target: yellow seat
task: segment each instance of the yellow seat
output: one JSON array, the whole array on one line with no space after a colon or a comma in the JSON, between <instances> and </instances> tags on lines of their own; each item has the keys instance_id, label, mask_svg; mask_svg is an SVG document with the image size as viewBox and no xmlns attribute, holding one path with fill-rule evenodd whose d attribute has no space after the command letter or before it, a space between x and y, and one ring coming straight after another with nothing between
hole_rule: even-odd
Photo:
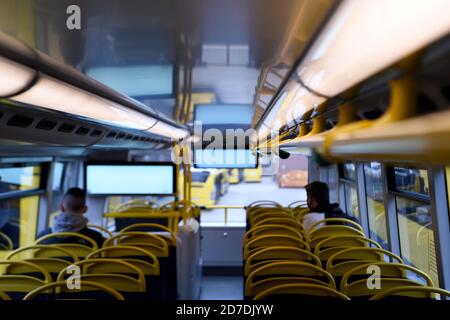
<instances>
[{"instance_id":1,"label":"yellow seat","mask_svg":"<svg viewBox=\"0 0 450 320\"><path fill-rule=\"evenodd\" d=\"M66 293L66 292L70 293L89 292L87 291L99 290L109 295L113 298L117 300L125 300L121 294L115 290L103 284L89 281L81 280L80 285L80 289L75 288L69 289L66 281L55 282L43 285L33 290L26 295L23 300L32 300L38 296L43 293L56 291L57 294Z\"/></svg>"},{"instance_id":2,"label":"yellow seat","mask_svg":"<svg viewBox=\"0 0 450 320\"><path fill-rule=\"evenodd\" d=\"M329 237L325 238L321 241L316 244L315 247L314 253L317 255L321 253L324 250L335 247L368 247L372 245L377 248L381 248L380 244L373 240L362 236L350 235L352 236L343 236Z\"/></svg>"},{"instance_id":3,"label":"yellow seat","mask_svg":"<svg viewBox=\"0 0 450 320\"><path fill-rule=\"evenodd\" d=\"M6 293L2 292L0 292L0 300L11 300L11 298Z\"/></svg>"},{"instance_id":4,"label":"yellow seat","mask_svg":"<svg viewBox=\"0 0 450 320\"><path fill-rule=\"evenodd\" d=\"M99 283L103 284L123 294L127 294L131 298L142 298L141 294L146 293L146 281L143 272L137 267L127 262L117 259L96 258L98 259L92 259L80 261L73 265L80 267L81 274L80 279L82 280ZM63 281L67 275L71 275L68 268L62 270L58 276L57 281Z\"/></svg>"},{"instance_id":5,"label":"yellow seat","mask_svg":"<svg viewBox=\"0 0 450 320\"><path fill-rule=\"evenodd\" d=\"M341 277L354 268L363 264L374 262L385 262L386 257L403 265L403 260L396 255L386 250L381 249L377 248L371 248L359 247L357 248L348 248L338 252L331 256L328 260L326 266L326 270L334 276L339 276Z\"/></svg>"},{"instance_id":6,"label":"yellow seat","mask_svg":"<svg viewBox=\"0 0 450 320\"><path fill-rule=\"evenodd\" d=\"M51 282L51 276L46 270L39 266L30 262L24 261L1 260L0 265L4 266L2 274L0 276L0 291L5 293L13 299L21 299L29 292L43 285Z\"/></svg>"},{"instance_id":7,"label":"yellow seat","mask_svg":"<svg viewBox=\"0 0 450 320\"><path fill-rule=\"evenodd\" d=\"M279 225L275 225L277 224L272 225L268 224L270 225L263 225L256 227L253 228L245 233L243 243L244 241L244 244L253 238L259 236L263 235L278 234L288 235L290 236L297 237L303 240L303 236L300 232L300 231L293 228L289 226Z\"/></svg>"},{"instance_id":8,"label":"yellow seat","mask_svg":"<svg viewBox=\"0 0 450 320\"><path fill-rule=\"evenodd\" d=\"M311 248L315 248L318 243L330 237L343 236L358 236L365 237L364 233L351 227L345 226L336 226L332 225L330 226L325 226L315 230L307 234L306 240L310 245Z\"/></svg>"},{"instance_id":9,"label":"yellow seat","mask_svg":"<svg viewBox=\"0 0 450 320\"><path fill-rule=\"evenodd\" d=\"M158 258L153 254L145 250L138 247L128 246L113 246L111 247L104 247L93 252L85 258L86 260L102 258L106 258L119 259L123 261L127 262L137 267L146 275L160 275L160 266ZM146 260L140 260L139 258L142 258Z\"/></svg>"},{"instance_id":10,"label":"yellow seat","mask_svg":"<svg viewBox=\"0 0 450 320\"><path fill-rule=\"evenodd\" d=\"M386 290L400 285L404 286L413 285L424 285L432 287L433 283L429 276L420 270L411 266L405 264L378 262L371 262L354 268L345 273L341 280L340 289L341 292L351 297L362 296L372 296L382 291L379 290ZM379 268L380 274L379 273L381 286L380 289L368 289L367 284L367 278L371 277L373 273L371 271L373 267ZM356 280L351 281L352 277L356 277ZM419 279L423 281L423 284L419 282ZM412 278L416 278L418 280L410 279ZM399 280L405 280L403 282Z\"/></svg>"},{"instance_id":11,"label":"yellow seat","mask_svg":"<svg viewBox=\"0 0 450 320\"><path fill-rule=\"evenodd\" d=\"M11 252L7 255L6 260L19 260L35 258L53 258L66 261L71 260L71 262L75 262L79 260L77 256L73 252L58 245L33 245L19 248Z\"/></svg>"},{"instance_id":12,"label":"yellow seat","mask_svg":"<svg viewBox=\"0 0 450 320\"><path fill-rule=\"evenodd\" d=\"M290 277L313 279L319 280L326 283L335 290L336 286L334 279L330 273L315 265L309 263L297 261L279 261L277 262L273 262L260 267L249 274L245 283L245 296L248 297L254 296L254 292L253 289L256 282L269 278Z\"/></svg>"},{"instance_id":13,"label":"yellow seat","mask_svg":"<svg viewBox=\"0 0 450 320\"><path fill-rule=\"evenodd\" d=\"M93 224L88 224L87 227L91 229L95 229L101 233L103 233L103 236L107 235L106 236L106 238L109 238L113 236L113 233L107 229L101 226Z\"/></svg>"},{"instance_id":14,"label":"yellow seat","mask_svg":"<svg viewBox=\"0 0 450 320\"><path fill-rule=\"evenodd\" d=\"M304 226L300 223L294 218L290 217L284 217L280 218L268 218L258 221L256 224L252 225L252 229L257 227L259 226L271 224L289 226L297 230L299 230L299 232L304 233Z\"/></svg>"},{"instance_id":15,"label":"yellow seat","mask_svg":"<svg viewBox=\"0 0 450 320\"><path fill-rule=\"evenodd\" d=\"M326 238L321 241L315 245L314 252L317 256L322 262L326 262L330 257L336 253L348 248L357 247L370 247L369 245L371 244L375 247L381 249L381 246L376 242L370 239L359 236L343 236L339 237L334 237Z\"/></svg>"},{"instance_id":16,"label":"yellow seat","mask_svg":"<svg viewBox=\"0 0 450 320\"><path fill-rule=\"evenodd\" d=\"M318 229L321 225L329 226L334 225L339 225L339 223L343 225L345 224L346 225L360 231L364 234L364 231L361 225L349 219L343 218L327 218L314 222L310 227L310 231L308 232L313 232L313 231Z\"/></svg>"},{"instance_id":17,"label":"yellow seat","mask_svg":"<svg viewBox=\"0 0 450 320\"><path fill-rule=\"evenodd\" d=\"M121 230L120 233L122 233L134 231L141 231L138 229L145 228L153 228L158 229L163 232L168 234L169 235L161 234L156 234L159 236L166 240L167 240L169 246L176 246L177 239L175 233L167 227L159 224L153 223L138 223L126 227Z\"/></svg>"},{"instance_id":18,"label":"yellow seat","mask_svg":"<svg viewBox=\"0 0 450 320\"><path fill-rule=\"evenodd\" d=\"M14 246L12 241L5 233L1 232L0 233L0 248L6 251L10 251L13 250Z\"/></svg>"},{"instance_id":19,"label":"yellow seat","mask_svg":"<svg viewBox=\"0 0 450 320\"><path fill-rule=\"evenodd\" d=\"M133 231L129 232L120 233L106 240L103 247L118 246L129 246L138 247L143 249L153 254L157 257L169 257L169 249L167 241L161 237L150 233Z\"/></svg>"},{"instance_id":20,"label":"yellow seat","mask_svg":"<svg viewBox=\"0 0 450 320\"><path fill-rule=\"evenodd\" d=\"M265 291L279 285L288 284L312 284L324 286L328 286L333 289L335 287L326 282L316 279L304 277L290 277L273 277L265 279L260 280L252 283L251 287L251 291L254 297Z\"/></svg>"},{"instance_id":21,"label":"yellow seat","mask_svg":"<svg viewBox=\"0 0 450 320\"><path fill-rule=\"evenodd\" d=\"M88 255L93 251L97 250L98 246L96 242L92 239L84 235L79 233L69 232L63 232L59 233L54 233L46 235L40 238L35 241L35 245L44 244L45 241L48 240L60 238L77 238L86 244L72 243L57 243L56 245L61 248L68 250L78 257L80 259L82 259Z\"/></svg>"},{"instance_id":22,"label":"yellow seat","mask_svg":"<svg viewBox=\"0 0 450 320\"><path fill-rule=\"evenodd\" d=\"M249 218L250 227L251 226L257 225L259 221L276 218L288 218L294 220L295 220L295 216L294 218L291 213L279 211L275 212L264 212L256 214L250 217Z\"/></svg>"},{"instance_id":23,"label":"yellow seat","mask_svg":"<svg viewBox=\"0 0 450 320\"><path fill-rule=\"evenodd\" d=\"M245 262L244 271L244 275L247 276L253 271L259 267L265 264L282 260L285 261L289 260L306 262L311 263L321 268L321 263L319 259L313 254L307 250L302 249L293 247L277 246L275 247L264 248L248 256Z\"/></svg>"},{"instance_id":24,"label":"yellow seat","mask_svg":"<svg viewBox=\"0 0 450 320\"><path fill-rule=\"evenodd\" d=\"M246 259L252 251L253 253L255 249L260 249L269 247L280 246L285 246L299 248L304 249L310 251L308 244L302 240L298 238L290 236L282 235L272 235L266 236L262 236L256 237L245 244L243 254L244 259Z\"/></svg>"},{"instance_id":25,"label":"yellow seat","mask_svg":"<svg viewBox=\"0 0 450 320\"><path fill-rule=\"evenodd\" d=\"M370 298L369 300L380 300L388 298L405 298L424 299L443 300L442 297L445 296L448 300L450 297L450 291L434 287L409 286L403 287L392 288L379 293ZM440 299L438 299L437 295L440 295Z\"/></svg>"},{"instance_id":26,"label":"yellow seat","mask_svg":"<svg viewBox=\"0 0 450 320\"><path fill-rule=\"evenodd\" d=\"M285 295L290 296L290 295L299 296L318 297L333 298L340 300L350 300L350 298L330 287L313 284L283 284L272 288L265 291L256 296L255 296L254 300L261 300L273 298L273 296L279 295L283 295L283 299L285 299ZM297 300L298 298L294 298Z\"/></svg>"}]
</instances>

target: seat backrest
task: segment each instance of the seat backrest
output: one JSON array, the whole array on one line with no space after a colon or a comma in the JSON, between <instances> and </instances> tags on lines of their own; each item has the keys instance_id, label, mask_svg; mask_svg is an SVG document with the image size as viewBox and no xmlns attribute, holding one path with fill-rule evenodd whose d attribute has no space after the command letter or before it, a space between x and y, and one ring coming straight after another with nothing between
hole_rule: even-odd
<instances>
[{"instance_id":1,"label":"seat backrest","mask_svg":"<svg viewBox=\"0 0 450 320\"><path fill-rule=\"evenodd\" d=\"M252 283L248 291L252 295L245 298L247 299L252 298L256 296L264 291L274 287L278 285L287 284L314 284L318 285L334 287L328 283L317 279L305 277L291 277L285 276L287 277L273 277L260 280Z\"/></svg>"},{"instance_id":2,"label":"seat backrest","mask_svg":"<svg viewBox=\"0 0 450 320\"><path fill-rule=\"evenodd\" d=\"M267 225L261 225L257 227L251 228L244 236L243 242L246 243L251 239L255 237L260 235L279 234L283 234L293 236L298 238L303 239L302 230L295 229L289 226L273 224L269 224Z\"/></svg>"},{"instance_id":3,"label":"seat backrest","mask_svg":"<svg viewBox=\"0 0 450 320\"><path fill-rule=\"evenodd\" d=\"M57 246L68 250L79 258L82 259L93 251L98 249L98 245L94 240L83 234L71 232L61 232L59 233L54 233L46 235L40 238L35 241L35 245L44 244L49 241L58 241Z\"/></svg>"},{"instance_id":4,"label":"seat backrest","mask_svg":"<svg viewBox=\"0 0 450 320\"><path fill-rule=\"evenodd\" d=\"M11 300L11 299L8 294L5 293L0 291L0 300Z\"/></svg>"},{"instance_id":5,"label":"seat backrest","mask_svg":"<svg viewBox=\"0 0 450 320\"><path fill-rule=\"evenodd\" d=\"M272 225L282 225L289 226L294 229L302 232L304 230L304 226L294 218L290 217L276 217L274 218L267 218L259 221L253 225L252 224L252 229L259 226L271 224Z\"/></svg>"},{"instance_id":6,"label":"seat backrest","mask_svg":"<svg viewBox=\"0 0 450 320\"><path fill-rule=\"evenodd\" d=\"M252 226L258 223L259 221L271 218L285 218L296 219L294 218L291 212L280 211L276 211L274 212L261 212L257 214L253 214L249 219L250 225Z\"/></svg>"},{"instance_id":7,"label":"seat backrest","mask_svg":"<svg viewBox=\"0 0 450 320\"><path fill-rule=\"evenodd\" d=\"M0 248L2 248L7 251L13 250L14 247L13 242L10 237L8 237L5 233L1 232L0 233Z\"/></svg>"},{"instance_id":8,"label":"seat backrest","mask_svg":"<svg viewBox=\"0 0 450 320\"><path fill-rule=\"evenodd\" d=\"M121 293L128 299L142 299L143 295L146 291L146 283L144 274L139 268L125 261L117 259L109 259L100 258L96 259L91 259L77 262L73 265L80 267L81 271L80 279L87 281L101 283ZM65 269L60 272L57 282L65 280L66 276L71 274L68 269Z\"/></svg>"},{"instance_id":9,"label":"seat backrest","mask_svg":"<svg viewBox=\"0 0 450 320\"><path fill-rule=\"evenodd\" d=\"M101 226L93 224L88 224L87 227L91 229L94 229L102 233L104 237L109 238L113 236L113 233L107 229Z\"/></svg>"},{"instance_id":10,"label":"seat backrest","mask_svg":"<svg viewBox=\"0 0 450 320\"><path fill-rule=\"evenodd\" d=\"M171 246L176 246L177 239L175 233L167 227L159 224L153 223L138 223L126 227L121 230L120 233L128 232L133 231L138 231L149 232L149 231L145 230L149 228L159 230L164 232L167 233L167 236L158 234L158 236L161 236L166 239L170 239L170 241L168 241L168 245Z\"/></svg>"},{"instance_id":11,"label":"seat backrest","mask_svg":"<svg viewBox=\"0 0 450 320\"><path fill-rule=\"evenodd\" d=\"M313 278L324 281L334 288L336 288L334 279L329 273L321 268L309 263L296 261L281 261L279 262L275 262L264 265L250 273L246 280L245 287L245 295L248 296L252 295L251 289L254 282L259 281L261 277L268 278L288 276L304 277Z\"/></svg>"},{"instance_id":12,"label":"seat backrest","mask_svg":"<svg viewBox=\"0 0 450 320\"><path fill-rule=\"evenodd\" d=\"M332 298L340 300L350 300L350 298L335 290L329 287L313 284L282 284L269 289L261 293L254 298L254 300L261 300L270 299L276 296L282 296L281 300L282 299L291 298L297 300L302 297L313 298L324 297L328 299Z\"/></svg>"},{"instance_id":13,"label":"seat backrest","mask_svg":"<svg viewBox=\"0 0 450 320\"><path fill-rule=\"evenodd\" d=\"M306 241L310 242L315 239L324 238L334 237L339 236L352 236L350 235L365 237L364 233L354 228L346 226L330 225L332 226L324 226L318 229L309 232L306 237Z\"/></svg>"},{"instance_id":14,"label":"seat backrest","mask_svg":"<svg viewBox=\"0 0 450 320\"><path fill-rule=\"evenodd\" d=\"M365 237L354 235L348 236L339 236L323 238L321 241L316 244L315 243L314 252L317 256L324 250L335 247L369 247L372 245L377 248L382 248L379 244L371 239Z\"/></svg>"},{"instance_id":15,"label":"seat backrest","mask_svg":"<svg viewBox=\"0 0 450 320\"><path fill-rule=\"evenodd\" d=\"M11 299L22 299L25 295L27 293L39 287L52 281L50 274L46 270L39 266L30 262L24 261L19 261L1 260L0 265L3 270L0 276L0 291L9 295Z\"/></svg>"},{"instance_id":16,"label":"seat backrest","mask_svg":"<svg viewBox=\"0 0 450 320\"><path fill-rule=\"evenodd\" d=\"M284 235L272 235L266 236L262 235L264 236L259 236L249 241L245 244L243 254L245 260L251 251L256 248L261 248L277 246L284 246L300 248L305 249L309 251L309 247L307 243L300 239L295 237Z\"/></svg>"},{"instance_id":17,"label":"seat backrest","mask_svg":"<svg viewBox=\"0 0 450 320\"><path fill-rule=\"evenodd\" d=\"M342 278L340 285L340 291L346 294L350 287L354 282L362 279L365 280L373 275L374 270L379 272L379 278L404 279L411 280L415 280L415 282L423 281L424 285L432 287L433 283L431 278L427 274L420 270L411 266L405 264L380 262L373 262L358 266L348 271Z\"/></svg>"},{"instance_id":18,"label":"seat backrest","mask_svg":"<svg viewBox=\"0 0 450 320\"><path fill-rule=\"evenodd\" d=\"M56 297L64 295L64 298L69 299L74 295L76 300L78 298L75 296L81 292L90 292L94 291L103 293L109 297L115 300L125 300L121 294L115 290L105 285L100 283L83 280L81 280L78 288L76 287L69 289L66 281L54 282L40 286L28 293L24 298L24 300L33 300L41 295L42 293L50 291L56 291ZM87 297L83 297L84 300ZM98 296L98 293L95 295Z\"/></svg>"},{"instance_id":19,"label":"seat backrest","mask_svg":"<svg viewBox=\"0 0 450 320\"><path fill-rule=\"evenodd\" d=\"M310 251L298 248L292 247L276 246L262 249L248 256L245 262L244 271L244 275L247 276L253 271L255 264L261 261L269 261L274 262L278 260L286 260L301 261L315 264L319 267L321 267L321 263L319 259L313 254Z\"/></svg>"},{"instance_id":20,"label":"seat backrest","mask_svg":"<svg viewBox=\"0 0 450 320\"><path fill-rule=\"evenodd\" d=\"M392 259L399 263L403 264L403 260L399 257L391 252L383 249L375 248L360 247L356 248L350 248L344 249L336 253L329 258L326 265L326 270L335 276L342 276L349 271L359 265L372 262L385 262L386 258Z\"/></svg>"},{"instance_id":21,"label":"seat backrest","mask_svg":"<svg viewBox=\"0 0 450 320\"><path fill-rule=\"evenodd\" d=\"M310 232L312 232L324 224L328 226L331 225L339 225L348 226L360 231L363 233L364 231L361 225L356 222L346 218L327 218L314 222L310 227Z\"/></svg>"},{"instance_id":22,"label":"seat backrest","mask_svg":"<svg viewBox=\"0 0 450 320\"><path fill-rule=\"evenodd\" d=\"M394 288L402 287L407 286L423 286L423 284L409 279L389 278L378 278L377 281L377 285L373 284L369 287L367 279L363 279L355 281L345 287L345 292L341 290L341 292L347 295L353 299L368 299L373 296L381 292Z\"/></svg>"},{"instance_id":23,"label":"seat backrest","mask_svg":"<svg viewBox=\"0 0 450 320\"><path fill-rule=\"evenodd\" d=\"M86 260L102 258L107 258L120 259L128 262L140 268L144 275L160 275L160 266L158 258L153 254L145 250L138 247L128 246L113 246L111 247L104 247L93 252L88 256L87 255Z\"/></svg>"},{"instance_id":24,"label":"seat backrest","mask_svg":"<svg viewBox=\"0 0 450 320\"><path fill-rule=\"evenodd\" d=\"M7 255L6 260L21 260L33 258L48 258L64 260L73 262L77 262L79 259L74 253L69 250L64 248L57 245L31 245L33 246L28 246L17 249Z\"/></svg>"}]
</instances>

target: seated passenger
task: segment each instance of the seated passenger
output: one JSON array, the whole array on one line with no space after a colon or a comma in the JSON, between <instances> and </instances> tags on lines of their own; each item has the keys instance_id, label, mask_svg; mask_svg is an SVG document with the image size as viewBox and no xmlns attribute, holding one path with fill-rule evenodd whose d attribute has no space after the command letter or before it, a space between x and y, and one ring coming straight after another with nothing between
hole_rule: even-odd
<instances>
[{"instance_id":1,"label":"seated passenger","mask_svg":"<svg viewBox=\"0 0 450 320\"><path fill-rule=\"evenodd\" d=\"M100 233L87 227L88 220L84 215L88 209L86 205L86 193L84 190L77 188L72 188L65 193L60 208L61 212L56 216L54 218L52 227L45 230L38 235L39 238L51 233L68 232L73 232L82 234L94 240L100 248L105 240L101 233ZM68 237L66 238L52 238L44 241L43 244L72 243L77 243L86 245L90 245L82 239L74 237Z\"/></svg>"},{"instance_id":2,"label":"seated passenger","mask_svg":"<svg viewBox=\"0 0 450 320\"><path fill-rule=\"evenodd\" d=\"M330 204L329 195L329 189L327 184L319 181L315 181L305 186L307 194L307 203L310 213L306 214L303 218L303 224L307 234L310 230L312 225L318 221L328 218L344 218L349 219L354 221L355 219L349 216L342 211L337 203ZM319 224L318 228L324 225L323 224Z\"/></svg>"}]
</instances>

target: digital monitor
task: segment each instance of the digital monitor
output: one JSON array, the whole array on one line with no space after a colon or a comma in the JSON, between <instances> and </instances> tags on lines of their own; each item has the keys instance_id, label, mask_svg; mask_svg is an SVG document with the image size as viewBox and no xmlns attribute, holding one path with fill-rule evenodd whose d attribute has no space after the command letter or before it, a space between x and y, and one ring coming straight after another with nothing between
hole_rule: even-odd
<instances>
[{"instance_id":1,"label":"digital monitor","mask_svg":"<svg viewBox=\"0 0 450 320\"><path fill-rule=\"evenodd\" d=\"M85 169L85 187L88 194L93 195L171 195L175 194L176 183L175 164L171 163L91 163L87 163Z\"/></svg>"},{"instance_id":2,"label":"digital monitor","mask_svg":"<svg viewBox=\"0 0 450 320\"><path fill-rule=\"evenodd\" d=\"M257 168L258 164L258 158L251 150L247 149L197 149L194 153L194 168L225 168L229 169L238 168Z\"/></svg>"},{"instance_id":3,"label":"digital monitor","mask_svg":"<svg viewBox=\"0 0 450 320\"><path fill-rule=\"evenodd\" d=\"M201 121L203 125L231 124L250 125L253 117L254 109L251 105L227 104L199 104L195 106L195 121Z\"/></svg>"},{"instance_id":4,"label":"digital monitor","mask_svg":"<svg viewBox=\"0 0 450 320\"><path fill-rule=\"evenodd\" d=\"M153 98L172 97L174 94L174 69L172 65L138 65L134 66L95 67L88 70L87 75L100 82L125 95L136 98L145 98L149 99Z\"/></svg>"}]
</instances>

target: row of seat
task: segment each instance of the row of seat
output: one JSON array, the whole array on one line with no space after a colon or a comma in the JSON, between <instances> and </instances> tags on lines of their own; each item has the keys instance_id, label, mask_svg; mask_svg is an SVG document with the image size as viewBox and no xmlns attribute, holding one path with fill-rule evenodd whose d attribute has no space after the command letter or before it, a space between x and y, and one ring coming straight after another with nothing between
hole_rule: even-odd
<instances>
[{"instance_id":1,"label":"row of seat","mask_svg":"<svg viewBox=\"0 0 450 320\"><path fill-rule=\"evenodd\" d=\"M286 208L272 201L262 201L254 203L247 207L247 231L243 240L244 278L244 295L246 299L274 299L301 298L306 299L331 298L344 300L355 299L370 299L375 300L387 297L394 298L427 298L434 299L439 296L450 296L449 292L435 287L431 279L428 275L414 267L404 264L401 258L389 251L382 249L380 245L365 235L360 225L348 219L334 218L317 221L307 233L302 225L303 217L309 212L304 202Z\"/></svg>"},{"instance_id":2,"label":"row of seat","mask_svg":"<svg viewBox=\"0 0 450 320\"><path fill-rule=\"evenodd\" d=\"M177 240L175 234L167 227L152 223L141 223L124 228L121 232L106 239L102 248L97 248L97 243L85 235L76 233L58 233L45 236L37 240L33 246L20 248L10 253L0 264L3 270L0 276L0 299L106 299L175 300L177 291L176 248ZM86 244L72 243L45 244L56 238L60 239L77 238ZM150 228L161 230L157 233L145 231Z\"/></svg>"}]
</instances>

